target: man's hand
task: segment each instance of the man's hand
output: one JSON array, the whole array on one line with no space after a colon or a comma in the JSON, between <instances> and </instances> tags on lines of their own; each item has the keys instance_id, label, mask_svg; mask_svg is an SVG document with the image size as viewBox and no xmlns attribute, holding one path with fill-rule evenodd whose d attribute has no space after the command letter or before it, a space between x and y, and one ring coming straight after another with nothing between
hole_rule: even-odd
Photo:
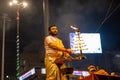
<instances>
[{"instance_id":1,"label":"man's hand","mask_svg":"<svg viewBox=\"0 0 120 80\"><path fill-rule=\"evenodd\" d=\"M70 54L67 52L64 52L64 56L70 61L74 60L73 59L71 55L70 57ZM69 48L69 50L70 50L70 49Z\"/></svg>"},{"instance_id":2,"label":"man's hand","mask_svg":"<svg viewBox=\"0 0 120 80\"><path fill-rule=\"evenodd\" d=\"M72 53L72 50L69 48L65 50L65 52L70 53Z\"/></svg>"}]
</instances>

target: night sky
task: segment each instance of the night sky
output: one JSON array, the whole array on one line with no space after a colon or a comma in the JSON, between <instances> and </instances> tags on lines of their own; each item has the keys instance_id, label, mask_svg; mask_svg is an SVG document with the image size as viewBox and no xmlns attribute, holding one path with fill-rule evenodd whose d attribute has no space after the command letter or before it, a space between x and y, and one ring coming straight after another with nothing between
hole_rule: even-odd
<instances>
[{"instance_id":1,"label":"night sky","mask_svg":"<svg viewBox=\"0 0 120 80\"><path fill-rule=\"evenodd\" d=\"M70 28L71 25L75 26L79 28L81 33L100 33L102 45L103 52L108 52L113 53L117 51L118 54L120 54L120 36L119 38L120 32L120 0L49 0L49 25L53 25L54 24L58 26L59 30L59 37L62 38L65 47L69 47L69 33L74 31ZM44 49L43 42L45 33L44 26L42 0L26 0L28 3L28 7L24 9L22 7L20 10L20 42L21 40L20 48L20 52L23 53L37 53L42 54L44 53ZM6 74L15 72L15 68L16 48L16 6L10 7L8 4L10 0L1 0L0 3L0 51L2 54L2 17L3 13L4 13L8 14L8 18L6 20L6 27L5 56L5 61L6 61L5 65L10 67L5 70ZM42 59L43 61L43 56Z\"/></svg>"}]
</instances>

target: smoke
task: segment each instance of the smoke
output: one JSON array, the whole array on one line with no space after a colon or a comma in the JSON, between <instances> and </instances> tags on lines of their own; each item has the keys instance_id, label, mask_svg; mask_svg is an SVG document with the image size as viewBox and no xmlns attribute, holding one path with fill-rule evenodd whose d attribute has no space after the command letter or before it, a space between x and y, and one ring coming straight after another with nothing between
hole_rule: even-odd
<instances>
[{"instance_id":1,"label":"smoke","mask_svg":"<svg viewBox=\"0 0 120 80\"><path fill-rule=\"evenodd\" d=\"M53 13L50 14L56 14L54 12L58 13L57 14L57 15L58 16L54 15L53 19L54 18L57 20L52 19L57 22L54 22L57 24L66 26L75 25L81 28L83 31L90 30L94 31L96 28L94 27L98 27L99 24L101 19L101 15L105 10L106 1L104 0L95 0L97 1L93 0L64 0L61 5L58 6L60 7L54 8L52 10ZM52 5L53 4L49 5L52 6Z\"/></svg>"}]
</instances>

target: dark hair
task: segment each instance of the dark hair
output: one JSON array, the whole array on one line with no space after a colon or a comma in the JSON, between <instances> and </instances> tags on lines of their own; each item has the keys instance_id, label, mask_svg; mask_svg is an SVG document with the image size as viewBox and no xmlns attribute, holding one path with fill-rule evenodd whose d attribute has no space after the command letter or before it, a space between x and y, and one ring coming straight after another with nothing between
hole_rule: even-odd
<instances>
[{"instance_id":1,"label":"dark hair","mask_svg":"<svg viewBox=\"0 0 120 80\"><path fill-rule=\"evenodd\" d=\"M52 25L51 26L50 25L48 29L50 32L51 27L55 26L57 25Z\"/></svg>"}]
</instances>

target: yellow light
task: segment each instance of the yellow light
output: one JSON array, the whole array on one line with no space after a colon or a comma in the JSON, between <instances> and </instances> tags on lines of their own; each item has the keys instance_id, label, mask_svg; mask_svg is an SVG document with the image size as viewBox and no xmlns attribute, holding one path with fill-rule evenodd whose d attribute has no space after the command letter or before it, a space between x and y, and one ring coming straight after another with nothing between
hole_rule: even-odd
<instances>
[{"instance_id":1,"label":"yellow light","mask_svg":"<svg viewBox=\"0 0 120 80\"><path fill-rule=\"evenodd\" d=\"M15 4L17 4L19 2L16 0L11 1Z\"/></svg>"},{"instance_id":2,"label":"yellow light","mask_svg":"<svg viewBox=\"0 0 120 80\"><path fill-rule=\"evenodd\" d=\"M23 2L23 6L24 8L28 6L29 5L25 2Z\"/></svg>"},{"instance_id":3,"label":"yellow light","mask_svg":"<svg viewBox=\"0 0 120 80\"><path fill-rule=\"evenodd\" d=\"M14 4L11 2L9 2L9 5L12 6Z\"/></svg>"}]
</instances>

